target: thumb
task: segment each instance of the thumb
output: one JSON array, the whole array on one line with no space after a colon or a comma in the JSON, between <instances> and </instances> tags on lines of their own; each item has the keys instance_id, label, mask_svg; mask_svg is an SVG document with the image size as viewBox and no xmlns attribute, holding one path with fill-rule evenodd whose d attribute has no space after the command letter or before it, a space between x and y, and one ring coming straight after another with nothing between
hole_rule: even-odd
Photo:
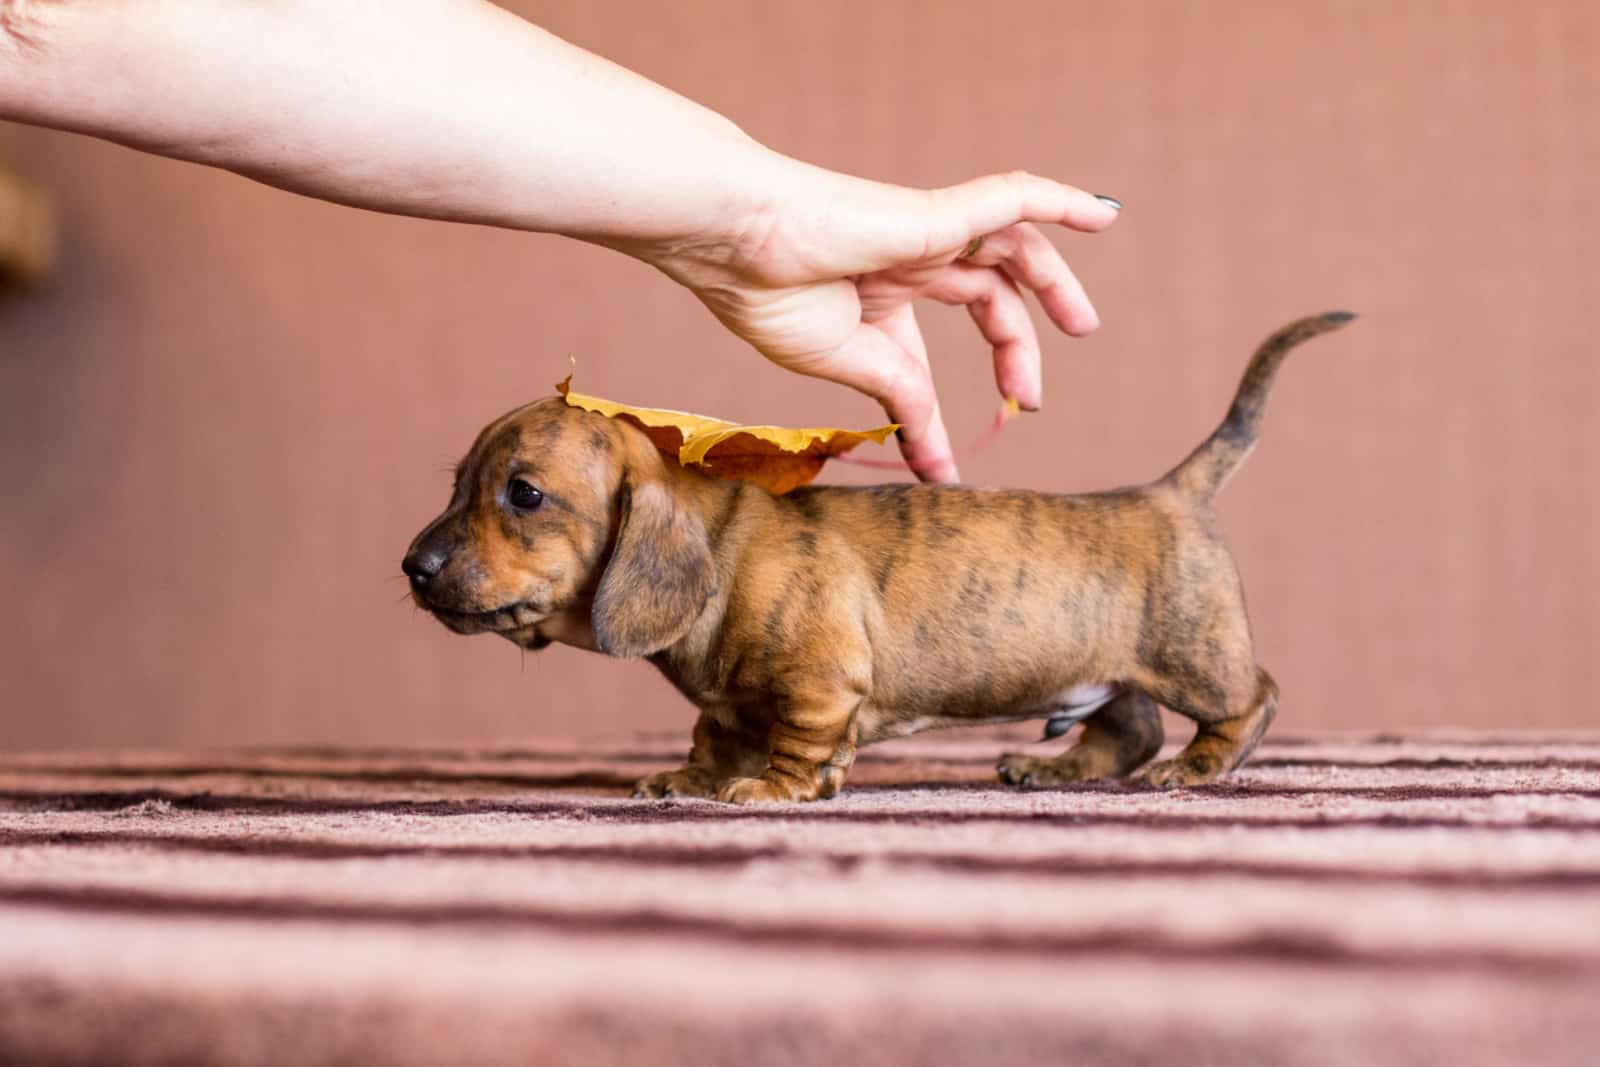
<instances>
[{"instance_id":1,"label":"thumb","mask_svg":"<svg viewBox=\"0 0 1600 1067\"><path fill-rule=\"evenodd\" d=\"M932 191L929 195L932 246L942 250L959 250L973 239L1022 222L1055 224L1085 232L1097 232L1113 223L1119 214L1117 201L1020 170L977 178L961 184Z\"/></svg>"}]
</instances>

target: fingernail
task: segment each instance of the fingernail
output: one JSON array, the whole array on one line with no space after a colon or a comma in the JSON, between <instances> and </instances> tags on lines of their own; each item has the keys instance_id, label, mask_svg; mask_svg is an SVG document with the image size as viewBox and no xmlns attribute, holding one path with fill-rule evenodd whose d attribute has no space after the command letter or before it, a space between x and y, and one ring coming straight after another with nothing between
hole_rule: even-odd
<instances>
[{"instance_id":1,"label":"fingernail","mask_svg":"<svg viewBox=\"0 0 1600 1067\"><path fill-rule=\"evenodd\" d=\"M1104 203L1118 211L1122 210L1123 206L1122 202L1114 197L1098 194L1094 194L1096 199Z\"/></svg>"},{"instance_id":2,"label":"fingernail","mask_svg":"<svg viewBox=\"0 0 1600 1067\"><path fill-rule=\"evenodd\" d=\"M896 427L894 431L894 435L898 441L905 442L905 437L903 427Z\"/></svg>"}]
</instances>

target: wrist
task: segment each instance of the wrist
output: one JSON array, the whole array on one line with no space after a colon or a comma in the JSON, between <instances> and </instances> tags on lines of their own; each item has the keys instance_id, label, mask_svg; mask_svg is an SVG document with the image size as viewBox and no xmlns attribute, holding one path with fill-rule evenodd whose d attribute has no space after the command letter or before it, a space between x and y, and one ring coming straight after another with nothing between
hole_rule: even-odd
<instances>
[{"instance_id":1,"label":"wrist","mask_svg":"<svg viewBox=\"0 0 1600 1067\"><path fill-rule=\"evenodd\" d=\"M811 198L821 172L768 148L738 131L722 149L704 156L705 163L684 193L685 204L674 213L682 222L658 235L600 242L640 259L690 289L698 291L760 278L764 261L780 219Z\"/></svg>"}]
</instances>

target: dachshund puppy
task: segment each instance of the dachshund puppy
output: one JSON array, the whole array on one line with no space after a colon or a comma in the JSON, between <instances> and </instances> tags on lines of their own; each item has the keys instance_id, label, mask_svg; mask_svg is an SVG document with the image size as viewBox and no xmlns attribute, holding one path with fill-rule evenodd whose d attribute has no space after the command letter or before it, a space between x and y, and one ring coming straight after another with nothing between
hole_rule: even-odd
<instances>
[{"instance_id":1,"label":"dachshund puppy","mask_svg":"<svg viewBox=\"0 0 1600 1067\"><path fill-rule=\"evenodd\" d=\"M1273 719L1279 694L1271 676L1256 664L1240 581L1213 517L1212 498L1253 449L1271 379L1291 348L1354 317L1338 311L1292 323L1257 349L1221 426L1173 471L1147 486L1074 496L937 486L805 487L777 497L749 483L713 479L666 458L636 426L548 398L491 422L458 467L450 505L413 542L403 564L417 602L458 634L493 632L529 650L558 641L620 657L648 657L700 711L686 765L641 779L635 795L711 797L734 803L808 801L838 793L861 745L934 727L1043 718L1048 738L1084 722L1078 743L1057 758L1005 755L997 770L1007 783L1045 785L1128 776L1149 787L1183 787L1213 781L1245 761ZM1147 765L1163 742L1159 704L1196 721L1196 735L1176 757Z\"/></svg>"}]
</instances>

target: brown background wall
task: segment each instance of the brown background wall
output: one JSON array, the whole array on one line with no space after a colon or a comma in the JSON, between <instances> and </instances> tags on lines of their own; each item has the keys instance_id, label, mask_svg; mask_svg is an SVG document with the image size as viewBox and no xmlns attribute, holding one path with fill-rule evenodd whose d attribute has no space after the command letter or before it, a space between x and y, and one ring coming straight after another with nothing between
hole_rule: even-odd
<instances>
[{"instance_id":1,"label":"brown background wall","mask_svg":"<svg viewBox=\"0 0 1600 1067\"><path fill-rule=\"evenodd\" d=\"M1600 237L1600 4L1572 3L948 3L882 2L591 4L519 4L535 21L727 113L765 142L817 163L906 183L934 184L1019 165L1125 198L1128 210L1110 235L1061 238L1106 321L1093 340L1047 340L1047 402L964 470L971 481L1061 490L1102 487L1158 474L1214 424L1251 345L1287 317L1341 305L1363 313L1359 324L1292 362L1275 395L1265 445L1225 498L1224 513L1249 589L1261 653L1287 694L1280 727L1596 723L1600 373L1591 332ZM840 389L789 378L739 347L687 295L632 261L562 240L366 215L68 135L0 126L0 159L57 194L64 223L64 268L53 290L0 308L0 746L323 741L474 743L524 734L688 725L691 712L649 669L559 648L525 659L501 641L455 639L402 603L397 561L412 532L444 502L450 462L487 417L547 391L575 354L586 392L751 420L864 426L880 419L872 404ZM956 437L978 432L996 404L981 344L961 313L927 308L930 341Z\"/></svg>"}]
</instances>

